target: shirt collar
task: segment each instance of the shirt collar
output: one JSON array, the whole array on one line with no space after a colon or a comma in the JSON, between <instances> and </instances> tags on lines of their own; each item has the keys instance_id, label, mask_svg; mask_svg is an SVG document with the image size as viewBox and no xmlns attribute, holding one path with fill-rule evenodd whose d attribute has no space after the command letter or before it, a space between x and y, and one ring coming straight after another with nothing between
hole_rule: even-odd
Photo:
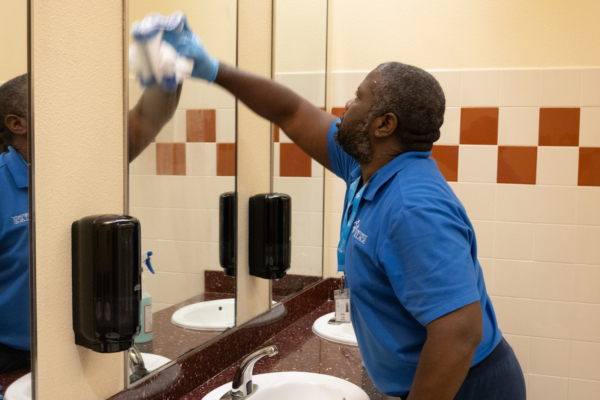
<instances>
[{"instance_id":1,"label":"shirt collar","mask_svg":"<svg viewBox=\"0 0 600 400\"><path fill-rule=\"evenodd\" d=\"M18 188L28 188L28 169L27 165L25 161L19 153L12 147L8 145L9 152L5 156L6 163L8 168L12 175Z\"/></svg>"},{"instance_id":2,"label":"shirt collar","mask_svg":"<svg viewBox=\"0 0 600 400\"><path fill-rule=\"evenodd\" d=\"M431 151L423 152L414 151L401 154L383 167L373 176L372 180L362 196L365 200L372 201L380 187L382 186L400 171L417 160L429 158L432 153ZM360 165L358 165L355 169L351 171L350 180L352 182L361 176L362 172Z\"/></svg>"}]
</instances>

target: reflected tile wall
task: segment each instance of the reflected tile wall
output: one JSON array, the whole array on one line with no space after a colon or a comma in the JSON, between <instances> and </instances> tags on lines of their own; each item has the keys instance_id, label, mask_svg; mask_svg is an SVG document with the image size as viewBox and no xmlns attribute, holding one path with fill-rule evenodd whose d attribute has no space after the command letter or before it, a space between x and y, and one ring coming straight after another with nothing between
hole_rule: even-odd
<instances>
[{"instance_id":1,"label":"reflected tile wall","mask_svg":"<svg viewBox=\"0 0 600 400\"><path fill-rule=\"evenodd\" d=\"M432 155L446 179L464 205L477 234L480 262L502 331L515 350L525 373L530 399L576 400L600 398L600 216L600 68L520 69L431 71L445 91L447 106L441 139L434 146ZM330 198L333 224L324 229L331 245L326 254L333 266L336 262L335 247L339 239L339 226L346 184L334 176ZM365 72L333 72L333 113L339 116Z\"/></svg>"},{"instance_id":2,"label":"reflected tile wall","mask_svg":"<svg viewBox=\"0 0 600 400\"><path fill-rule=\"evenodd\" d=\"M157 273L146 277L152 294L155 312L204 292L204 270L221 270L218 259L218 199L220 194L235 189L235 99L217 86L194 80L189 80L184 83L180 102L173 118L161 131L154 142L130 164L130 214L140 219L142 224L142 251L153 251L153 265ZM142 93L137 83L131 78L130 85L130 104L135 104Z\"/></svg>"}]
</instances>

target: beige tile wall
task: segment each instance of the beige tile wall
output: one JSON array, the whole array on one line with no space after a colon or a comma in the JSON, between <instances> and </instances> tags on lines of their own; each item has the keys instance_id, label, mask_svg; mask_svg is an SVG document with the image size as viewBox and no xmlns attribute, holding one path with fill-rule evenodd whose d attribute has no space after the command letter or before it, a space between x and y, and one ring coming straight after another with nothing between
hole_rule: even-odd
<instances>
[{"instance_id":1,"label":"beige tile wall","mask_svg":"<svg viewBox=\"0 0 600 400\"><path fill-rule=\"evenodd\" d=\"M477 145L460 145L458 172L458 182L448 182L464 205L476 231L480 262L501 329L518 356L526 377L530 400L600 400L600 187L578 186L578 147L538 147L537 185L497 184L497 146ZM600 147L600 68L556 70L534 69L512 70L465 70L431 71L445 89L447 108L440 144L459 145L460 107L499 107L498 144L503 145L538 146L539 107L581 107L580 146ZM326 197L332 211L327 217L331 222L325 229L327 243L326 269L332 275L337 263L336 254L345 188L344 181L330 175L332 191ZM343 107L367 72L333 72L333 107Z\"/></svg>"}]
</instances>

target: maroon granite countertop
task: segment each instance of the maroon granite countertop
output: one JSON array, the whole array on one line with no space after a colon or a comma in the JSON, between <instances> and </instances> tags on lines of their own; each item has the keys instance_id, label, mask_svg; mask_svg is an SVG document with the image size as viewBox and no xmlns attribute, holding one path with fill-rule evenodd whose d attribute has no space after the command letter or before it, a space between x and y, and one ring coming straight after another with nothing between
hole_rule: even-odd
<instances>
[{"instance_id":1,"label":"maroon granite countertop","mask_svg":"<svg viewBox=\"0 0 600 400\"><path fill-rule=\"evenodd\" d=\"M315 320L321 316L334 311L334 305L333 301L328 301L275 336L260 347L276 345L279 351L277 355L271 358L264 358L258 361L254 368L254 374L290 371L310 372L335 376L353 383L362 388L372 400L379 400L390 399L376 389L362 364L362 359L358 347L334 343L323 339L313 333L312 326ZM238 361L213 378L182 398L182 400L200 400L213 390L222 385L231 381L236 369L240 362Z\"/></svg>"}]
</instances>

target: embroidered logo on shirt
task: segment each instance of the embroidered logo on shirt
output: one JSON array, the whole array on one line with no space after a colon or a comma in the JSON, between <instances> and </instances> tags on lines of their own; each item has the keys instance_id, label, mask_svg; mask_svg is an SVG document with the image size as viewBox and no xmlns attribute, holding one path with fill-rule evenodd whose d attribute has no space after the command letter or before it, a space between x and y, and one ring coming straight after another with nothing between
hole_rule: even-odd
<instances>
[{"instance_id":1,"label":"embroidered logo on shirt","mask_svg":"<svg viewBox=\"0 0 600 400\"><path fill-rule=\"evenodd\" d=\"M16 216L10 218L12 218L15 225L23 223L29 221L29 217L28 213L27 213Z\"/></svg>"},{"instance_id":2,"label":"embroidered logo on shirt","mask_svg":"<svg viewBox=\"0 0 600 400\"><path fill-rule=\"evenodd\" d=\"M353 229L352 227L353 237L363 244L365 244L368 236L359 230L360 223L360 219L354 223Z\"/></svg>"}]
</instances>

